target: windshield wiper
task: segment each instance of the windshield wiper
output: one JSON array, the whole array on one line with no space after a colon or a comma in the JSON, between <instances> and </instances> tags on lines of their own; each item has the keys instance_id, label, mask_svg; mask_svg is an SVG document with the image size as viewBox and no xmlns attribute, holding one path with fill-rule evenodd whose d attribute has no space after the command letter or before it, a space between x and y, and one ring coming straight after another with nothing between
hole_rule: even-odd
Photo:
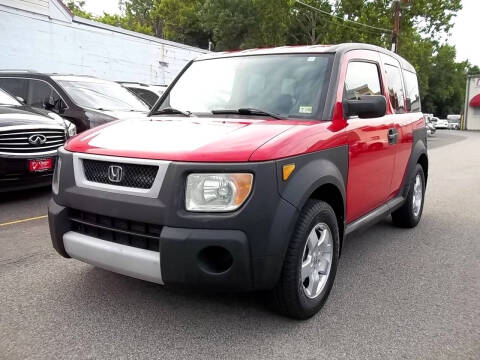
<instances>
[{"instance_id":1,"label":"windshield wiper","mask_svg":"<svg viewBox=\"0 0 480 360\"><path fill-rule=\"evenodd\" d=\"M266 111L260 109L250 108L240 108L236 110L234 109L227 109L211 110L212 114L230 114L251 115L263 115L271 117L277 119L281 120L286 119L278 114Z\"/></svg>"},{"instance_id":2,"label":"windshield wiper","mask_svg":"<svg viewBox=\"0 0 480 360\"><path fill-rule=\"evenodd\" d=\"M151 114L151 115L170 114L180 114L185 116L188 117L192 116L192 113L189 111L184 111L177 109L169 107L165 107L167 108L160 109Z\"/></svg>"}]
</instances>

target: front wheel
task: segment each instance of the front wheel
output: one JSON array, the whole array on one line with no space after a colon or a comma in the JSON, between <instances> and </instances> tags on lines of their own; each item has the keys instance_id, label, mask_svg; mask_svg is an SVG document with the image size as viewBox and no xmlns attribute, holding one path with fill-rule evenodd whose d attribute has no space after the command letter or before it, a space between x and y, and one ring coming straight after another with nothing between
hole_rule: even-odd
<instances>
[{"instance_id":1,"label":"front wheel","mask_svg":"<svg viewBox=\"0 0 480 360\"><path fill-rule=\"evenodd\" d=\"M296 319L306 319L317 313L325 302L332 288L338 263L340 240L337 219L331 206L320 200L310 200L300 214L294 233L288 248L281 276L278 283L273 291L277 309L283 314Z\"/></svg>"}]
</instances>

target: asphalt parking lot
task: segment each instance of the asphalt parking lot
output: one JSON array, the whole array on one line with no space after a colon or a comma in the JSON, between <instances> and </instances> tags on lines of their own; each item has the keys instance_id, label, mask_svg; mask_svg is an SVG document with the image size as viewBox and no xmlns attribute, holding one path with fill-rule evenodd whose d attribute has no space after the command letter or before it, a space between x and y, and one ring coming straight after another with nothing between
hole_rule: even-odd
<instances>
[{"instance_id":1,"label":"asphalt parking lot","mask_svg":"<svg viewBox=\"0 0 480 360\"><path fill-rule=\"evenodd\" d=\"M167 288L112 273L57 255L51 246L45 213L49 195L48 189L0 195L0 359L51 358L91 358L234 359L282 358L309 359L480 359L480 132L440 131L430 140L430 173L423 219L417 228L409 230L394 228L389 219L346 241L335 284L329 299L320 313L308 321L300 322L280 317L270 310L260 294L213 294Z\"/></svg>"}]
</instances>

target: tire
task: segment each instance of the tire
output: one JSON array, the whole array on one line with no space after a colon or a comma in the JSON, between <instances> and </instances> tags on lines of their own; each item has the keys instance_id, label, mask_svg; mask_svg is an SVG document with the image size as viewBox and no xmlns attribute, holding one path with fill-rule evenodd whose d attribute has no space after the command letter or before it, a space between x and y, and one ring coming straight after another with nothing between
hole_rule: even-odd
<instances>
[{"instance_id":1,"label":"tire","mask_svg":"<svg viewBox=\"0 0 480 360\"><path fill-rule=\"evenodd\" d=\"M294 232L288 247L280 278L276 286L273 290L273 298L276 309L282 314L295 319L306 319L314 315L320 310L327 299L333 285L338 263L340 242L338 225L336 216L331 206L320 200L309 200L299 216ZM303 274L313 274L307 279ZM302 265L305 269L302 274ZM316 243L318 246L311 245Z\"/></svg>"},{"instance_id":2,"label":"tire","mask_svg":"<svg viewBox=\"0 0 480 360\"><path fill-rule=\"evenodd\" d=\"M405 203L399 209L392 213L392 217L393 223L397 226L405 228L414 228L419 222L422 215L425 196L425 177L423 169L421 165L417 163L415 170L414 175L409 182L409 189ZM418 186L417 179L421 180L421 187L416 189L421 191L421 199L418 203L418 193L415 192L416 186ZM415 206L415 199L417 202L417 206Z\"/></svg>"}]
</instances>

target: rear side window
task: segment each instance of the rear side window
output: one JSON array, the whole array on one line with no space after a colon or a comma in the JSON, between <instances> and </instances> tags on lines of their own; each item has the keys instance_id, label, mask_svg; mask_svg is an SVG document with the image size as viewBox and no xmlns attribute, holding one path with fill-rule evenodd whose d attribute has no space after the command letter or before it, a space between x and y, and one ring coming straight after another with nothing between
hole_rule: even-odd
<instances>
[{"instance_id":1,"label":"rear side window","mask_svg":"<svg viewBox=\"0 0 480 360\"><path fill-rule=\"evenodd\" d=\"M376 95L381 95L381 88L378 67L376 64L367 62L353 61L348 64L344 92L344 99L349 100L353 100L357 99L361 96Z\"/></svg>"},{"instance_id":2,"label":"rear side window","mask_svg":"<svg viewBox=\"0 0 480 360\"><path fill-rule=\"evenodd\" d=\"M10 94L15 97L20 97L26 100L26 87L27 81L26 79L18 78L0 78L0 87Z\"/></svg>"},{"instance_id":3,"label":"rear side window","mask_svg":"<svg viewBox=\"0 0 480 360\"><path fill-rule=\"evenodd\" d=\"M30 80L30 85L28 93L28 97L27 102L30 106L40 108L44 108L44 104L49 102L49 100L53 100L54 103L57 104L62 100L54 88L47 83L43 81L37 80Z\"/></svg>"},{"instance_id":4,"label":"rear side window","mask_svg":"<svg viewBox=\"0 0 480 360\"><path fill-rule=\"evenodd\" d=\"M419 90L418 84L417 77L415 73L404 70L403 72L404 76L406 96L407 100L407 111L412 112L421 112L421 106Z\"/></svg>"},{"instance_id":5,"label":"rear side window","mask_svg":"<svg viewBox=\"0 0 480 360\"><path fill-rule=\"evenodd\" d=\"M405 101L402 78L400 68L389 64L385 64L385 68L388 85L388 94L393 110L397 113L405 113L405 107L404 105Z\"/></svg>"}]
</instances>

